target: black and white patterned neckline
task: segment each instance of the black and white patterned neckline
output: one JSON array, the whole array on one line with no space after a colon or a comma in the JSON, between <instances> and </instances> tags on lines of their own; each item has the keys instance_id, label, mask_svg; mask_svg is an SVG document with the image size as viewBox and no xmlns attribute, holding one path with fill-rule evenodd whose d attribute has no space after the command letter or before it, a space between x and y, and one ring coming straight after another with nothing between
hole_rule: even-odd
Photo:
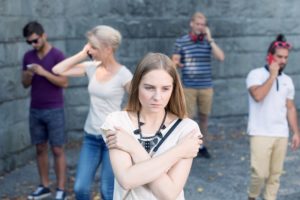
<instances>
[{"instance_id":1,"label":"black and white patterned neckline","mask_svg":"<svg viewBox=\"0 0 300 200\"><path fill-rule=\"evenodd\" d=\"M137 112L138 125L138 129L134 130L134 134L138 136L138 140L147 152L150 153L152 149L156 146L163 137L163 135L161 132L161 130L165 129L167 127L163 124L165 124L166 116L167 116L167 112L165 109L165 114L163 118L162 122L159 128L156 132L155 135L151 136L143 136L141 129L141 125L142 126L146 123L141 122L140 119L140 112Z\"/></svg>"}]
</instances>

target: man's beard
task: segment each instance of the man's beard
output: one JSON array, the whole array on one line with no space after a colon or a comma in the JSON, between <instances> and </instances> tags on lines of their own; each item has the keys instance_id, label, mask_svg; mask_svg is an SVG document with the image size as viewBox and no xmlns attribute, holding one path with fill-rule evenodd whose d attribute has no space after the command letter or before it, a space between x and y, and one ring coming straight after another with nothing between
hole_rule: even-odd
<instances>
[{"instance_id":1,"label":"man's beard","mask_svg":"<svg viewBox=\"0 0 300 200\"><path fill-rule=\"evenodd\" d=\"M36 50L38 51L42 51L45 47L45 43L44 42L40 45L42 46L37 47Z\"/></svg>"},{"instance_id":2,"label":"man's beard","mask_svg":"<svg viewBox=\"0 0 300 200\"><path fill-rule=\"evenodd\" d=\"M281 75L286 66L286 64L282 64L281 66L280 64L279 75Z\"/></svg>"}]
</instances>

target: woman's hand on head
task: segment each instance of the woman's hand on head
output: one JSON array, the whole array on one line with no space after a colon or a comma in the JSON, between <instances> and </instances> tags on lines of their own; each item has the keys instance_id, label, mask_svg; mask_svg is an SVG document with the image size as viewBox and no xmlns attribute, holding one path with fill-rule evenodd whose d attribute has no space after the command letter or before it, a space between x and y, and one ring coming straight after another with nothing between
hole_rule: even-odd
<instances>
[{"instance_id":1,"label":"woman's hand on head","mask_svg":"<svg viewBox=\"0 0 300 200\"><path fill-rule=\"evenodd\" d=\"M111 130L107 131L107 136L106 134L107 141L107 145L109 149L118 149L126 152L130 154L133 150L135 145L138 144L139 144L136 139L120 127L113 127L116 129L113 131Z\"/></svg>"},{"instance_id":2,"label":"woman's hand on head","mask_svg":"<svg viewBox=\"0 0 300 200\"><path fill-rule=\"evenodd\" d=\"M193 130L181 139L181 140L178 144L181 149L182 157L183 158L187 159L188 158L192 158L196 157L199 150L200 146L202 143L201 135L198 134L196 129L195 129Z\"/></svg>"},{"instance_id":3,"label":"woman's hand on head","mask_svg":"<svg viewBox=\"0 0 300 200\"><path fill-rule=\"evenodd\" d=\"M91 47L90 43L86 43L82 50L80 51L87 56L88 56L89 51Z\"/></svg>"}]
</instances>

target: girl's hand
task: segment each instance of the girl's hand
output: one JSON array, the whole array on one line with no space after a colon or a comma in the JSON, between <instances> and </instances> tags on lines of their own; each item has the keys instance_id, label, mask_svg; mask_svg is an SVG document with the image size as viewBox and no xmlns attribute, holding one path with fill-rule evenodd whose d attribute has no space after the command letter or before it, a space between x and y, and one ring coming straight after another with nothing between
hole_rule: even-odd
<instances>
[{"instance_id":1,"label":"girl's hand","mask_svg":"<svg viewBox=\"0 0 300 200\"><path fill-rule=\"evenodd\" d=\"M139 144L137 140L123 129L119 127L113 127L115 128L114 132L113 130L108 130L107 133L106 137L107 141L107 145L109 149L113 149L115 148L129 153L130 155L134 149L135 145Z\"/></svg>"},{"instance_id":2,"label":"girl's hand","mask_svg":"<svg viewBox=\"0 0 300 200\"><path fill-rule=\"evenodd\" d=\"M200 146L201 145L203 141L200 139L203 137L198 134L197 133L195 129L194 129L183 138L178 144L181 149L180 151L182 155L181 156L186 159L188 158L192 158L196 157L199 150Z\"/></svg>"}]
</instances>

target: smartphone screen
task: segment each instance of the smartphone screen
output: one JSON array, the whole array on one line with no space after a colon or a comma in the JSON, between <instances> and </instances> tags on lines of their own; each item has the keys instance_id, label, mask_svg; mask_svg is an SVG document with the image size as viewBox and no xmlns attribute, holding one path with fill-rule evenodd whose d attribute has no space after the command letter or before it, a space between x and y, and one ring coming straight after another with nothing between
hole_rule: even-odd
<instances>
[{"instance_id":1,"label":"smartphone screen","mask_svg":"<svg viewBox=\"0 0 300 200\"><path fill-rule=\"evenodd\" d=\"M26 65L27 69L29 69L33 67L33 64L28 64Z\"/></svg>"}]
</instances>

